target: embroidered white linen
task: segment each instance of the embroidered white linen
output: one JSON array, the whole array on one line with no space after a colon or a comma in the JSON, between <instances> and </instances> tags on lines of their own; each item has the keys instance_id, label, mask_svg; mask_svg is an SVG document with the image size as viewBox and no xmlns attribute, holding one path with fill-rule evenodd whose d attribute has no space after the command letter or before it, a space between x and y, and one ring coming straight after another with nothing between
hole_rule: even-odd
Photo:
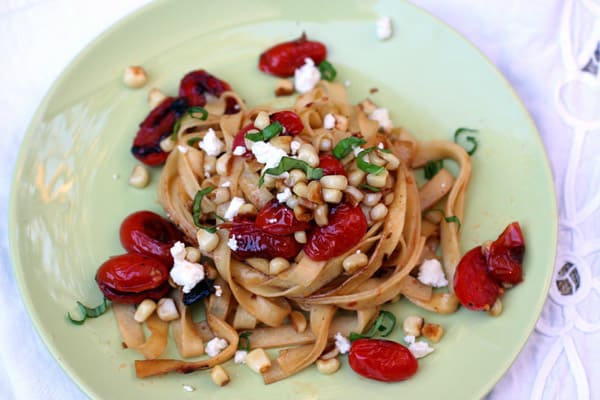
<instances>
[{"instance_id":1,"label":"embroidered white linen","mask_svg":"<svg viewBox=\"0 0 600 400\"><path fill-rule=\"evenodd\" d=\"M600 228L596 222L600 213L600 157L600 80L595 72L600 53L594 55L600 36L600 0L490 0L483 2L476 0L410 0L446 22L464 35L486 54L514 86L538 126L552 166L560 212L559 246L556 267L559 284L552 283L551 293L535 331L514 364L489 395L488 399L586 399L600 396L600 381L591 378L600 375L600 303L600 277L596 254L600 249ZM0 220L7 221L9 190L15 155L31 116L49 86L71 59L97 35L121 17L148 2L148 0L107 0L100 2L89 0L0 0L0 54L4 55L0 68L0 119L3 129L4 143L0 150ZM15 281L8 252L7 223L0 224L0 333L0 399L78 399L85 396L52 358L36 334L22 303Z\"/></svg>"}]
</instances>

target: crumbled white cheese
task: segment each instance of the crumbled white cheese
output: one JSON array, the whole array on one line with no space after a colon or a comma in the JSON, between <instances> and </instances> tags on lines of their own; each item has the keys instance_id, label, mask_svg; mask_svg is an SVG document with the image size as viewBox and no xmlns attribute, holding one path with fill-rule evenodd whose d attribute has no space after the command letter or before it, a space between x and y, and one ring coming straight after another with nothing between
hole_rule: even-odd
<instances>
[{"instance_id":1,"label":"crumbled white cheese","mask_svg":"<svg viewBox=\"0 0 600 400\"><path fill-rule=\"evenodd\" d=\"M436 259L427 259L429 260L424 260L419 269L418 280L424 284L433 286L434 287L444 287L448 285L441 263Z\"/></svg>"},{"instance_id":2,"label":"crumbled white cheese","mask_svg":"<svg viewBox=\"0 0 600 400\"><path fill-rule=\"evenodd\" d=\"M358 156L364 149L362 147L358 146L353 146L352 149L353 153L355 157L359 157Z\"/></svg>"},{"instance_id":3,"label":"crumbled white cheese","mask_svg":"<svg viewBox=\"0 0 600 400\"><path fill-rule=\"evenodd\" d=\"M247 150L244 146L236 146L232 153L232 154L237 156L241 156L245 154Z\"/></svg>"},{"instance_id":4,"label":"crumbled white cheese","mask_svg":"<svg viewBox=\"0 0 600 400\"><path fill-rule=\"evenodd\" d=\"M295 70L294 77L294 85L296 90L300 93L305 93L313 89L320 79L321 79L321 75L319 69L315 65L313 60L309 58L304 59L305 64L299 68Z\"/></svg>"},{"instance_id":5,"label":"crumbled white cheese","mask_svg":"<svg viewBox=\"0 0 600 400\"><path fill-rule=\"evenodd\" d=\"M209 128L204 137L202 141L200 142L199 147L206 152L207 155L212 156L217 156L222 153L225 146L225 144L216 136L215 131L211 128Z\"/></svg>"},{"instance_id":6,"label":"crumbled white cheese","mask_svg":"<svg viewBox=\"0 0 600 400\"><path fill-rule=\"evenodd\" d=\"M378 143L377 147L380 149L384 149L385 148L383 142L379 142L381 143Z\"/></svg>"},{"instance_id":7,"label":"crumbled white cheese","mask_svg":"<svg viewBox=\"0 0 600 400\"><path fill-rule=\"evenodd\" d=\"M323 127L330 130L334 128L335 126L335 116L331 113L327 113L329 114L326 114L323 120Z\"/></svg>"},{"instance_id":8,"label":"crumbled white cheese","mask_svg":"<svg viewBox=\"0 0 600 400\"><path fill-rule=\"evenodd\" d=\"M426 356L436 350L430 346L427 342L423 341L415 341L415 336L411 335L404 336L404 341L409 345L408 348L411 352L415 358L421 358Z\"/></svg>"},{"instance_id":9,"label":"crumbled white cheese","mask_svg":"<svg viewBox=\"0 0 600 400\"><path fill-rule=\"evenodd\" d=\"M188 152L188 148L187 147L182 145L178 145L178 149L181 154L186 154Z\"/></svg>"},{"instance_id":10,"label":"crumbled white cheese","mask_svg":"<svg viewBox=\"0 0 600 400\"><path fill-rule=\"evenodd\" d=\"M186 392L191 392L195 391L195 388L194 387L190 385L185 384L183 385L182 386L183 390L188 391Z\"/></svg>"},{"instance_id":11,"label":"crumbled white cheese","mask_svg":"<svg viewBox=\"0 0 600 400\"><path fill-rule=\"evenodd\" d=\"M205 347L205 351L208 356L213 357L217 356L218 354L228 346L228 344L227 340L218 337L214 337L214 338L207 342Z\"/></svg>"},{"instance_id":12,"label":"crumbled white cheese","mask_svg":"<svg viewBox=\"0 0 600 400\"><path fill-rule=\"evenodd\" d=\"M292 140L290 144L290 146L291 154L293 155L297 154L297 153L300 148L302 144L301 142L294 140Z\"/></svg>"},{"instance_id":13,"label":"crumbled white cheese","mask_svg":"<svg viewBox=\"0 0 600 400\"><path fill-rule=\"evenodd\" d=\"M215 296L217 297L221 297L223 293L222 288L220 285L214 285L215 292Z\"/></svg>"},{"instance_id":14,"label":"crumbled white cheese","mask_svg":"<svg viewBox=\"0 0 600 400\"><path fill-rule=\"evenodd\" d=\"M392 129L393 125L389 116L389 111L385 108L377 108L369 114L368 118L378 122L380 128L387 132Z\"/></svg>"},{"instance_id":15,"label":"crumbled white cheese","mask_svg":"<svg viewBox=\"0 0 600 400\"><path fill-rule=\"evenodd\" d=\"M224 218L227 220L232 220L238 213L240 208L245 202L243 198L237 197L233 197L231 200L229 205L227 209L224 214Z\"/></svg>"},{"instance_id":16,"label":"crumbled white cheese","mask_svg":"<svg viewBox=\"0 0 600 400\"><path fill-rule=\"evenodd\" d=\"M231 181L227 181L229 180L222 182L220 185L220 187L227 188L231 186Z\"/></svg>"},{"instance_id":17,"label":"crumbled white cheese","mask_svg":"<svg viewBox=\"0 0 600 400\"><path fill-rule=\"evenodd\" d=\"M256 158L258 162L265 164L266 168L272 168L277 166L280 162L282 157L287 156L287 153L283 150L270 144L271 143L259 141L254 143L252 147L252 152Z\"/></svg>"},{"instance_id":18,"label":"crumbled white cheese","mask_svg":"<svg viewBox=\"0 0 600 400\"><path fill-rule=\"evenodd\" d=\"M376 31L378 40L384 40L389 39L392 35L392 22L390 17L384 16L378 19L376 23L377 30Z\"/></svg>"},{"instance_id":19,"label":"crumbled white cheese","mask_svg":"<svg viewBox=\"0 0 600 400\"><path fill-rule=\"evenodd\" d=\"M337 332L334 336L335 341L335 345L341 354L345 354L349 352L351 347L351 343L348 338L344 336L339 332Z\"/></svg>"},{"instance_id":20,"label":"crumbled white cheese","mask_svg":"<svg viewBox=\"0 0 600 400\"><path fill-rule=\"evenodd\" d=\"M235 251L239 248L238 247L237 241L234 234L232 237L230 237L227 243L228 247L232 250Z\"/></svg>"},{"instance_id":21,"label":"crumbled white cheese","mask_svg":"<svg viewBox=\"0 0 600 400\"><path fill-rule=\"evenodd\" d=\"M234 356L234 360L235 364L245 364L247 353L248 355L248 352L244 350L237 350Z\"/></svg>"},{"instance_id":22,"label":"crumbled white cheese","mask_svg":"<svg viewBox=\"0 0 600 400\"><path fill-rule=\"evenodd\" d=\"M197 263L193 263L185 259L186 255L185 244L179 241L171 247L170 252L174 260L173 267L170 272L170 276L175 283L183 287L182 289L184 293L189 293L198 283L204 279L205 275L204 269L202 265Z\"/></svg>"},{"instance_id":23,"label":"crumbled white cheese","mask_svg":"<svg viewBox=\"0 0 600 400\"><path fill-rule=\"evenodd\" d=\"M287 187L286 187L283 192L278 193L276 197L279 202L280 203L284 203L289 199L292 197L292 193L290 189Z\"/></svg>"}]
</instances>

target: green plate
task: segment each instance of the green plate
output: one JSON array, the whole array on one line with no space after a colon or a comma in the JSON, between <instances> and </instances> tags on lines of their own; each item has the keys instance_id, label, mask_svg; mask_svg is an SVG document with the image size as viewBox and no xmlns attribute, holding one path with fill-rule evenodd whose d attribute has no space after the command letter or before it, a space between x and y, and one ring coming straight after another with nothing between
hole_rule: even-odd
<instances>
[{"instance_id":1,"label":"green plate","mask_svg":"<svg viewBox=\"0 0 600 400\"><path fill-rule=\"evenodd\" d=\"M550 281L556 245L557 218L552 179L540 139L532 121L508 83L480 53L453 30L407 2L357 0L345 2L305 1L233 0L220 7L217 2L187 0L153 3L110 29L78 56L55 84L35 114L22 147L15 174L11 201L10 238L15 271L25 303L40 334L59 363L90 397L162 399L169 398L235 398L364 399L376 393L379 398L478 398L486 394L506 371L531 333L544 301ZM473 174L463 226L463 251L498 235L509 222L519 220L526 236L525 282L504 296L505 311L498 319L463 309L451 316L430 315L401 301L394 309L400 319L416 312L444 326L446 333L433 354L422 360L418 374L408 381L395 384L377 383L355 375L344 360L341 370L332 376L320 375L314 366L283 382L264 387L261 378L242 365L226 364L233 381L223 389L215 386L205 372L137 380L133 371L134 352L123 349L112 313L78 326L68 324L64 313L75 310L75 300L97 305L102 297L94 282L95 270L108 256L122 252L118 238L119 223L130 212L142 209L160 210L154 188L134 189L126 183L135 161L128 151L138 123L148 114L147 93L152 86L175 95L179 79L190 69L204 68L229 82L252 106L272 101L275 79L258 72L256 65L259 53L273 44L299 36L303 31L328 45L330 61L337 67L340 81L350 81L349 98L358 103L375 87L374 101L389 108L394 123L409 128L419 139L450 138L457 127L479 128L479 148L473 159ZM124 67L141 63L149 72L150 81L145 89L131 90L120 83ZM391 40L380 42L375 36L375 20L384 15L392 17L395 30ZM183 383L195 387L197 392L184 392ZM401 329L396 329L392 339L402 340ZM154 170L151 176L156 183L160 171Z\"/></svg>"}]
</instances>

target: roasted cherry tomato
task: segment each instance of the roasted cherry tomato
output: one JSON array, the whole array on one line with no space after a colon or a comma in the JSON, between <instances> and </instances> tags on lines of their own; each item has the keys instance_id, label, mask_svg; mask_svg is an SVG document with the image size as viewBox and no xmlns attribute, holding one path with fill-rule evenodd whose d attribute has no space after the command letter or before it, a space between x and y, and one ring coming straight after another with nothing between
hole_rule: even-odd
<instances>
[{"instance_id":1,"label":"roasted cherry tomato","mask_svg":"<svg viewBox=\"0 0 600 400\"><path fill-rule=\"evenodd\" d=\"M258 214L255 221L256 226L264 232L274 235L282 236L293 234L294 232L307 230L310 226L308 222L302 222L297 220L293 211L284 204L279 203L277 200L273 200L263 207Z\"/></svg>"},{"instance_id":2,"label":"roasted cherry tomato","mask_svg":"<svg viewBox=\"0 0 600 400\"><path fill-rule=\"evenodd\" d=\"M500 285L488 275L487 265L481 246L477 246L464 255L457 266L454 278L454 291L458 299L462 305L472 310L481 310L488 311L493 305L502 291Z\"/></svg>"},{"instance_id":3,"label":"roasted cherry tomato","mask_svg":"<svg viewBox=\"0 0 600 400\"><path fill-rule=\"evenodd\" d=\"M281 111L273 113L269 116L271 124L276 121L280 123L284 127L284 132L280 135L285 136L295 136L299 134L304 130L304 126L299 116L295 112L291 111Z\"/></svg>"},{"instance_id":4,"label":"roasted cherry tomato","mask_svg":"<svg viewBox=\"0 0 600 400\"><path fill-rule=\"evenodd\" d=\"M231 86L226 82L203 70L197 70L190 72L183 77L180 83L179 96L186 99L190 106L204 106L206 103L206 93L219 97L223 92L231 90ZM238 112L240 108L236 108L237 102L232 98L227 98L225 114L232 114Z\"/></svg>"},{"instance_id":5,"label":"roasted cherry tomato","mask_svg":"<svg viewBox=\"0 0 600 400\"><path fill-rule=\"evenodd\" d=\"M301 248L300 244L296 241L292 235L284 236L273 235L263 231L250 221L241 221L237 220L231 224L227 224L230 232L229 238L235 238L237 249L232 251L238 259L244 259L252 257L258 257L270 259L278 257L282 257L289 260L293 258L300 252Z\"/></svg>"},{"instance_id":6,"label":"roasted cherry tomato","mask_svg":"<svg viewBox=\"0 0 600 400\"><path fill-rule=\"evenodd\" d=\"M238 147L242 147L246 149L246 152L242 155L245 156L250 156L252 155L251 151L248 150L245 143L245 137L246 133L252 129L254 129L254 126L252 122L241 129L236 135L232 143L232 152Z\"/></svg>"},{"instance_id":7,"label":"roasted cherry tomato","mask_svg":"<svg viewBox=\"0 0 600 400\"><path fill-rule=\"evenodd\" d=\"M353 341L349 354L348 360L351 367L356 373L370 379L387 382L394 382L407 379L414 375L418 369L418 362L409 349L399 343L388 340L378 339L366 339L364 338Z\"/></svg>"},{"instance_id":8,"label":"roasted cherry tomato","mask_svg":"<svg viewBox=\"0 0 600 400\"><path fill-rule=\"evenodd\" d=\"M507 226L500 236L488 247L484 251L488 268L488 272L492 278L501 284L516 285L522 281L522 265L525 248L525 242L518 222L513 222Z\"/></svg>"},{"instance_id":9,"label":"roasted cherry tomato","mask_svg":"<svg viewBox=\"0 0 600 400\"><path fill-rule=\"evenodd\" d=\"M320 156L319 168L323 169L324 175L342 175L347 176L347 172L345 170L342 163L336 158L330 154L325 154Z\"/></svg>"},{"instance_id":10,"label":"roasted cherry tomato","mask_svg":"<svg viewBox=\"0 0 600 400\"><path fill-rule=\"evenodd\" d=\"M149 211L138 211L130 215L123 220L120 229L120 239L123 246L130 253L138 253L154 257L158 259L168 266L172 266L173 260L169 250L176 241L183 241L183 234L169 221L156 213Z\"/></svg>"},{"instance_id":11,"label":"roasted cherry tomato","mask_svg":"<svg viewBox=\"0 0 600 400\"><path fill-rule=\"evenodd\" d=\"M368 224L365 216L359 206L354 207L347 203L343 203L330 210L328 217L328 225L316 228L310 235L307 243L304 248L305 253L312 259L317 261L326 260L341 255L360 242L367 230Z\"/></svg>"},{"instance_id":12,"label":"roasted cherry tomato","mask_svg":"<svg viewBox=\"0 0 600 400\"><path fill-rule=\"evenodd\" d=\"M300 38L295 40L278 44L268 49L260 55L259 62L259 69L264 72L281 77L290 77L294 76L294 71L303 65L306 58L311 58L317 66L327 57L327 51L325 45L319 42L308 40L304 33Z\"/></svg>"},{"instance_id":13,"label":"roasted cherry tomato","mask_svg":"<svg viewBox=\"0 0 600 400\"><path fill-rule=\"evenodd\" d=\"M167 294L170 289L168 282L169 274L167 266L157 259L147 256L135 253L130 253L112 257L103 263L98 270L96 276L96 280L99 287L102 292L109 300L121 303L138 303L147 298L157 300Z\"/></svg>"},{"instance_id":14,"label":"roasted cherry tomato","mask_svg":"<svg viewBox=\"0 0 600 400\"><path fill-rule=\"evenodd\" d=\"M168 154L161 149L160 142L171 134L176 121L179 118L189 109L187 101L179 98L167 97L158 106L153 109L140 125L140 128L135 137L131 151L136 158L145 164L151 166L161 165L166 159Z\"/></svg>"}]
</instances>

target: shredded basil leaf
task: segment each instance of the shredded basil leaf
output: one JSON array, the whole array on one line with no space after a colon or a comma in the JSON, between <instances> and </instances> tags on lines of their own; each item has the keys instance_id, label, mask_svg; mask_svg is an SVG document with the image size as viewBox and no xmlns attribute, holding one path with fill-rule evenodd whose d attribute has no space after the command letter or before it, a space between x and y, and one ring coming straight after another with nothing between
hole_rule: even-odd
<instances>
[{"instance_id":1,"label":"shredded basil leaf","mask_svg":"<svg viewBox=\"0 0 600 400\"><path fill-rule=\"evenodd\" d=\"M208 187L198 191L194 197L192 209L193 217L194 224L199 228L203 229L211 233L216 233L216 226L209 226L201 224L200 219L202 212L201 207L201 203L204 197L210 193L216 188L213 187Z\"/></svg>"},{"instance_id":2,"label":"shredded basil leaf","mask_svg":"<svg viewBox=\"0 0 600 400\"><path fill-rule=\"evenodd\" d=\"M366 143L366 141L360 138L353 136L341 140L333 149L333 154L337 159L341 159L347 156L351 152L352 152L354 147L360 146Z\"/></svg>"},{"instance_id":3,"label":"shredded basil leaf","mask_svg":"<svg viewBox=\"0 0 600 400\"><path fill-rule=\"evenodd\" d=\"M358 188L368 190L374 192L381 192L381 189L373 186L372 185L364 184L364 183L358 186L360 187Z\"/></svg>"},{"instance_id":4,"label":"shredded basil leaf","mask_svg":"<svg viewBox=\"0 0 600 400\"><path fill-rule=\"evenodd\" d=\"M174 125L171 136L172 140L177 140L177 134L181 126L182 121L186 116L190 116L192 118L202 120L206 120L208 116L208 111L202 107L196 106L189 108L184 115L177 119ZM202 115L199 117L195 116L195 114L199 113Z\"/></svg>"},{"instance_id":5,"label":"shredded basil leaf","mask_svg":"<svg viewBox=\"0 0 600 400\"><path fill-rule=\"evenodd\" d=\"M369 153L375 150L382 150L377 147L371 147L364 150L359 153L357 157L357 164L358 168L368 173L378 175L384 172L385 168L382 166L378 166L363 160L363 157Z\"/></svg>"},{"instance_id":6,"label":"shredded basil leaf","mask_svg":"<svg viewBox=\"0 0 600 400\"><path fill-rule=\"evenodd\" d=\"M476 138L469 133L478 133L478 130L469 128L461 127L456 130L454 134L454 142L461 145L466 150L469 155L473 155L478 147L478 143ZM465 141L470 143L470 148L465 147ZM460 139L464 137L464 140Z\"/></svg>"},{"instance_id":7,"label":"shredded basil leaf","mask_svg":"<svg viewBox=\"0 0 600 400\"><path fill-rule=\"evenodd\" d=\"M349 339L352 341L362 338L372 338L378 335L382 337L386 337L391 333L394 328L396 324L396 317L391 312L382 310L379 314L378 317L371 328L364 335L354 332L350 332Z\"/></svg>"},{"instance_id":8,"label":"shredded basil leaf","mask_svg":"<svg viewBox=\"0 0 600 400\"><path fill-rule=\"evenodd\" d=\"M243 350L249 352L251 347L250 344L249 336L251 336L252 332L247 331L245 332L240 333L239 337L238 348L239 350Z\"/></svg>"},{"instance_id":9,"label":"shredded basil leaf","mask_svg":"<svg viewBox=\"0 0 600 400\"><path fill-rule=\"evenodd\" d=\"M433 178L443 167L443 160L439 160L435 161L429 161L425 164L424 169L424 174L426 179L429 180Z\"/></svg>"},{"instance_id":10,"label":"shredded basil leaf","mask_svg":"<svg viewBox=\"0 0 600 400\"><path fill-rule=\"evenodd\" d=\"M460 230L461 228L461 223L460 219L456 216L446 216L445 211L439 208L434 208L436 209L432 209L424 211L423 214L426 214L432 212L437 212L441 213L444 219L447 223L456 223L457 225L457 229Z\"/></svg>"},{"instance_id":11,"label":"shredded basil leaf","mask_svg":"<svg viewBox=\"0 0 600 400\"><path fill-rule=\"evenodd\" d=\"M189 146L193 146L195 145L202 140L200 137L193 137L188 140L187 143Z\"/></svg>"},{"instance_id":12,"label":"shredded basil leaf","mask_svg":"<svg viewBox=\"0 0 600 400\"><path fill-rule=\"evenodd\" d=\"M313 168L307 163L301 160L288 157L282 157L280 162L277 167L270 168L266 170L260 178L258 186L261 187L264 182L264 176L268 174L276 176L293 169L299 169L306 173L307 179L312 180L320 179L324 174L323 169L319 168Z\"/></svg>"},{"instance_id":13,"label":"shredded basil leaf","mask_svg":"<svg viewBox=\"0 0 600 400\"><path fill-rule=\"evenodd\" d=\"M70 313L67 313L67 317L72 324L78 325L82 325L87 318L96 318L104 314L108 307L108 302L106 298L104 298L103 303L98 306L94 307L87 307L82 302L76 301L83 319L77 319L73 318Z\"/></svg>"},{"instance_id":14,"label":"shredded basil leaf","mask_svg":"<svg viewBox=\"0 0 600 400\"><path fill-rule=\"evenodd\" d=\"M323 60L318 66L318 68L321 74L322 79L332 82L335 78L337 76L337 72L336 70L331 63L326 60Z\"/></svg>"},{"instance_id":15,"label":"shredded basil leaf","mask_svg":"<svg viewBox=\"0 0 600 400\"><path fill-rule=\"evenodd\" d=\"M266 127L262 130L256 133L246 133L245 138L254 142L263 141L267 141L272 138L276 136L283 131L283 127L280 122L276 121Z\"/></svg>"}]
</instances>

